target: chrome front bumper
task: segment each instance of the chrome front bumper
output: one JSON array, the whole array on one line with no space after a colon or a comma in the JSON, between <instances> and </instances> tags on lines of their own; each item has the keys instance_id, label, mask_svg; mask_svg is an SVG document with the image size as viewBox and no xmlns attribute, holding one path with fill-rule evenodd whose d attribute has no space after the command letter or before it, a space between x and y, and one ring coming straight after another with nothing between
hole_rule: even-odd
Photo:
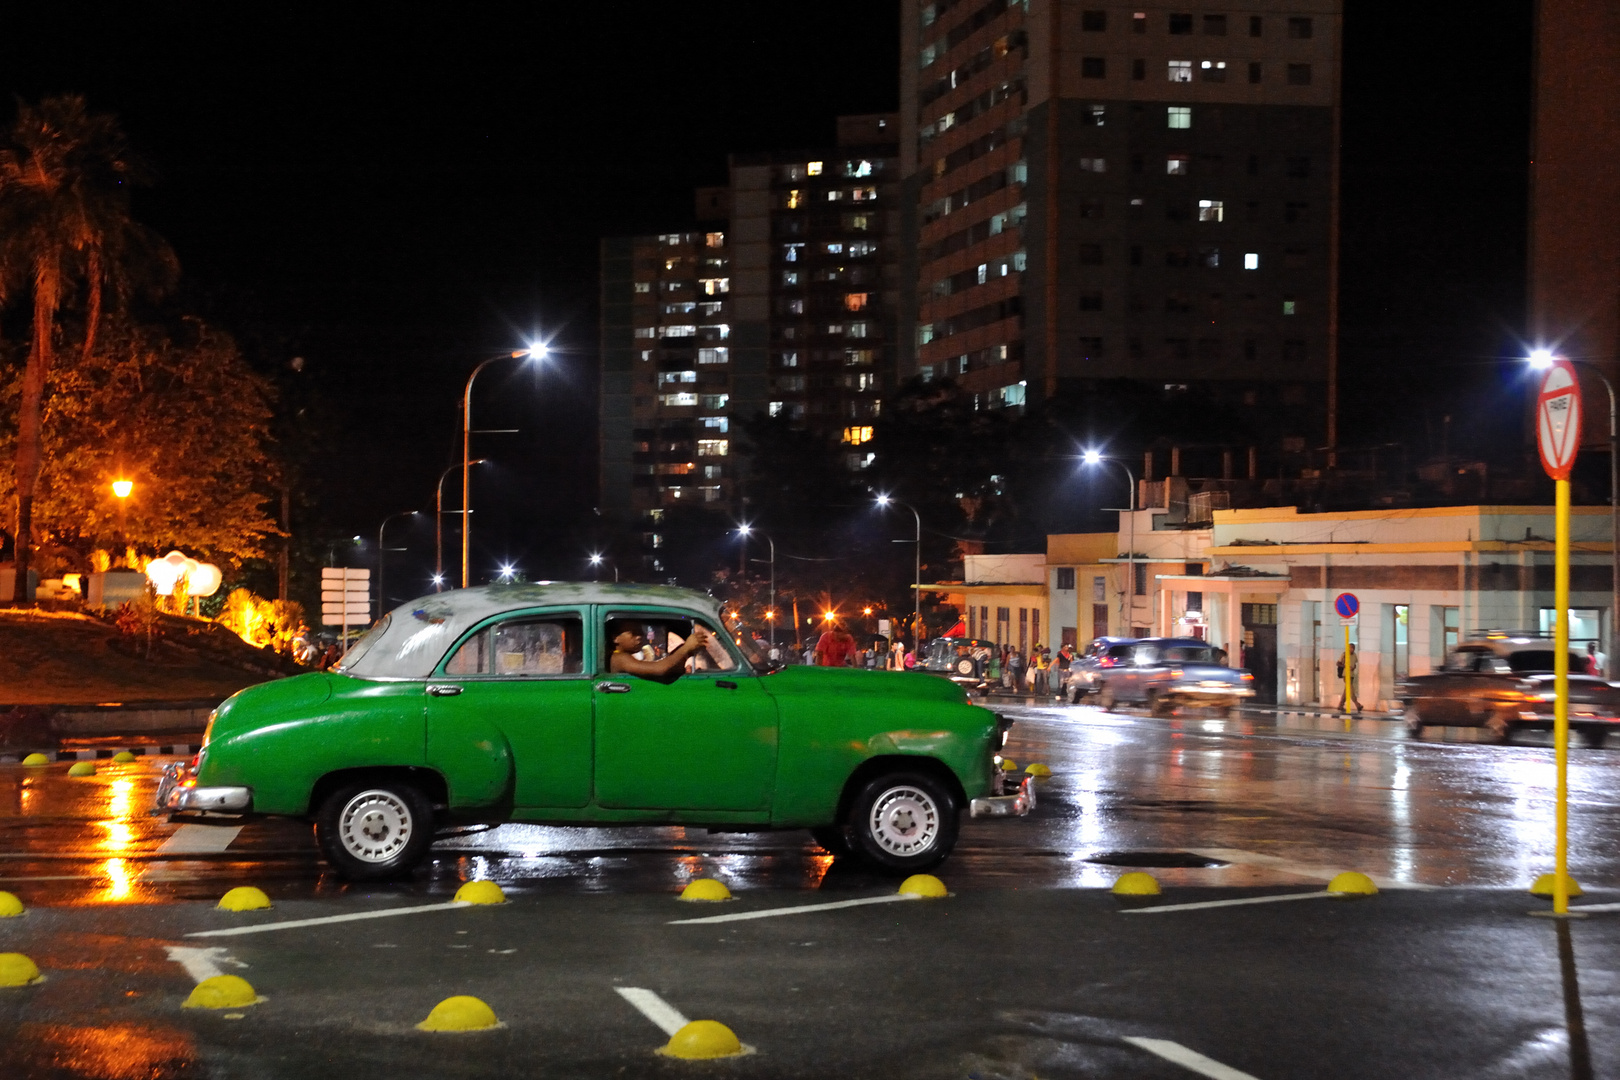
<instances>
[{"instance_id":1,"label":"chrome front bumper","mask_svg":"<svg viewBox=\"0 0 1620 1080\"><path fill-rule=\"evenodd\" d=\"M209 811L217 812L238 813L249 810L252 802L252 788L222 786L214 787L198 787L186 764L176 762L166 767L156 793L155 808L157 812Z\"/></svg>"},{"instance_id":2,"label":"chrome front bumper","mask_svg":"<svg viewBox=\"0 0 1620 1080\"><path fill-rule=\"evenodd\" d=\"M974 818L986 817L1027 816L1036 806L1035 777L1026 775L1014 794L976 798L970 802L970 816Z\"/></svg>"}]
</instances>

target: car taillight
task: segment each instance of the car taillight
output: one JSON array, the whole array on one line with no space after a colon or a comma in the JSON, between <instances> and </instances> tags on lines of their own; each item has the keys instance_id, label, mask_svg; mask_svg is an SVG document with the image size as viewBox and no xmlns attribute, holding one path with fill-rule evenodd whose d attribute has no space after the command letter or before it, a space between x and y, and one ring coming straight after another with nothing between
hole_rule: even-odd
<instances>
[{"instance_id":1,"label":"car taillight","mask_svg":"<svg viewBox=\"0 0 1620 1080\"><path fill-rule=\"evenodd\" d=\"M1254 677L1252 673L1244 672L1241 677L1243 681L1252 681Z\"/></svg>"},{"instance_id":2,"label":"car taillight","mask_svg":"<svg viewBox=\"0 0 1620 1080\"><path fill-rule=\"evenodd\" d=\"M1098 667L1108 668L1116 666L1117 661L1113 658L1107 658L1105 657L1098 662Z\"/></svg>"}]
</instances>

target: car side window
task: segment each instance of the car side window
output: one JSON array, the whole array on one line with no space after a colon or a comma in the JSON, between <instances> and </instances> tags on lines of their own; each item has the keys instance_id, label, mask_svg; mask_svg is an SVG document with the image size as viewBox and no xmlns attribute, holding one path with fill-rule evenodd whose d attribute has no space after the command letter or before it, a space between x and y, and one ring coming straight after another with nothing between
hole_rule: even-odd
<instances>
[{"instance_id":1,"label":"car side window","mask_svg":"<svg viewBox=\"0 0 1620 1080\"><path fill-rule=\"evenodd\" d=\"M1140 646L1135 648L1132 661L1135 666L1150 666L1156 663L1158 659L1158 650L1151 646Z\"/></svg>"},{"instance_id":2,"label":"car side window","mask_svg":"<svg viewBox=\"0 0 1620 1080\"><path fill-rule=\"evenodd\" d=\"M659 615L628 615L616 614L610 616L608 621L628 620L640 626L646 643L638 658L650 661L666 656L681 645L692 632L693 625L701 625L710 632L710 639L706 647L685 661L685 674L737 671L740 665L734 653L727 648L728 636L703 620L691 620ZM608 670L607 663L614 645L604 637L604 646L601 653L603 670Z\"/></svg>"},{"instance_id":3,"label":"car side window","mask_svg":"<svg viewBox=\"0 0 1620 1080\"><path fill-rule=\"evenodd\" d=\"M582 623L577 617L519 617L485 627L467 639L446 664L446 675L507 677L511 678L577 675L583 672Z\"/></svg>"},{"instance_id":4,"label":"car side window","mask_svg":"<svg viewBox=\"0 0 1620 1080\"><path fill-rule=\"evenodd\" d=\"M1460 650L1453 653L1445 665L1445 670L1457 673L1475 672L1477 661L1481 654L1475 650Z\"/></svg>"}]
</instances>

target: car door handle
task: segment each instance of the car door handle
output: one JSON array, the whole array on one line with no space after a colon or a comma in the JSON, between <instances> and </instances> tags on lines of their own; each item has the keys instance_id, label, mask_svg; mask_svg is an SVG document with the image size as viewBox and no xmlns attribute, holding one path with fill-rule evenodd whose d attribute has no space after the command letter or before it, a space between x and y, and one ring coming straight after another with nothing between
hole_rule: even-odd
<instances>
[{"instance_id":1,"label":"car door handle","mask_svg":"<svg viewBox=\"0 0 1620 1080\"><path fill-rule=\"evenodd\" d=\"M426 688L427 694L431 696L455 696L462 693L463 687L459 685L449 684L429 684Z\"/></svg>"},{"instance_id":2,"label":"car door handle","mask_svg":"<svg viewBox=\"0 0 1620 1080\"><path fill-rule=\"evenodd\" d=\"M631 685L627 683L604 681L595 685L596 691L602 693L628 693L631 689Z\"/></svg>"},{"instance_id":3,"label":"car door handle","mask_svg":"<svg viewBox=\"0 0 1620 1080\"><path fill-rule=\"evenodd\" d=\"M717 688L733 690L738 689L738 683L728 680L717 680L715 684Z\"/></svg>"}]
</instances>

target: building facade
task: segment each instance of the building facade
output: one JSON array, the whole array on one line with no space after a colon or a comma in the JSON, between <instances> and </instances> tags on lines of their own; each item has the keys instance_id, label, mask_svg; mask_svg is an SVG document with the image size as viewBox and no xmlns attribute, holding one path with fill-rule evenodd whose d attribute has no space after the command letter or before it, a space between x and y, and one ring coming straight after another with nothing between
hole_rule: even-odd
<instances>
[{"instance_id":1,"label":"building facade","mask_svg":"<svg viewBox=\"0 0 1620 1080\"><path fill-rule=\"evenodd\" d=\"M735 418L741 405L734 392L730 303L731 269L725 230L718 229L603 240L601 247L601 510L622 521L656 524L656 512L688 503L729 509L735 497L736 478L732 452Z\"/></svg>"},{"instance_id":2,"label":"building facade","mask_svg":"<svg viewBox=\"0 0 1620 1080\"><path fill-rule=\"evenodd\" d=\"M752 366L764 365L767 413L846 444L846 463L857 469L871 460L862 445L870 440L884 391L892 388L895 357L899 199L895 116L879 115L839 117L837 146L821 150L732 155L729 223L735 262L732 286L737 346Z\"/></svg>"},{"instance_id":3,"label":"building facade","mask_svg":"<svg viewBox=\"0 0 1620 1080\"><path fill-rule=\"evenodd\" d=\"M1112 9L1092 0L902 0L901 157L905 202L901 376L953 377L991 406L1020 404L1029 393L1051 396L1061 381L1125 377L1173 385L1205 383L1253 397L1280 393L1303 403L1302 387L1326 379L1332 344L1339 1L1310 0L1231 7L1159 2Z\"/></svg>"}]
</instances>

